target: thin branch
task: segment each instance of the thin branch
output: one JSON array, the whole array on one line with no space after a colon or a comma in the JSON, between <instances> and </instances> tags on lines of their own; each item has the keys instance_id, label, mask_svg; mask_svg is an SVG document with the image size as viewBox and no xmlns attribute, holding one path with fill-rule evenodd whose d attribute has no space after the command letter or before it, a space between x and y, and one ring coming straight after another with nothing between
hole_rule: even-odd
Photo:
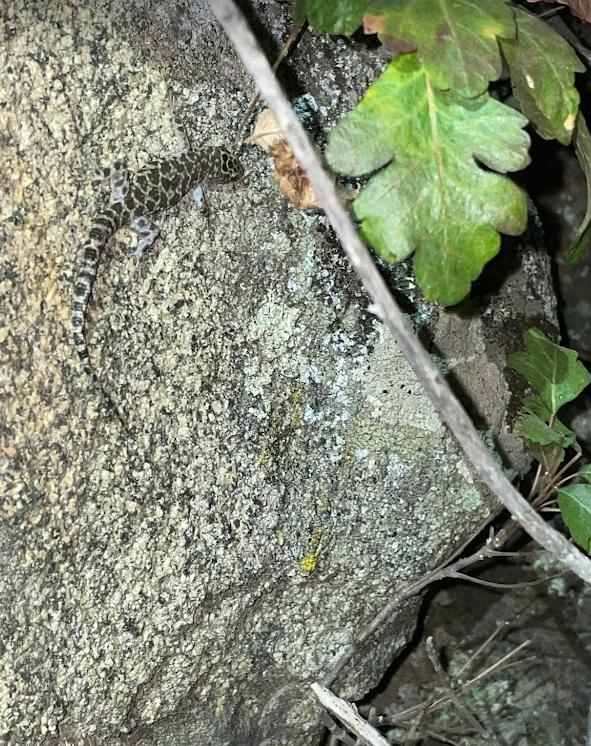
<instances>
[{"instance_id":1,"label":"thin branch","mask_svg":"<svg viewBox=\"0 0 591 746\"><path fill-rule=\"evenodd\" d=\"M326 214L350 261L388 329L397 342L421 385L460 444L474 471L534 539L585 581L591 584L591 560L572 546L568 540L545 522L511 484L494 458L484 445L480 434L427 352L412 331L405 315L397 305L366 247L361 241L337 194L334 184L322 167L320 159L284 94L261 48L233 0L210 0L211 7L239 54L267 102L300 164L305 171Z\"/></svg>"},{"instance_id":2,"label":"thin branch","mask_svg":"<svg viewBox=\"0 0 591 746\"><path fill-rule=\"evenodd\" d=\"M534 506L543 501L547 495L551 493L557 487L561 480L563 474L564 474L580 459L582 454L580 453L575 453L572 458L554 475L552 479L536 497L533 503Z\"/></svg>"},{"instance_id":3,"label":"thin branch","mask_svg":"<svg viewBox=\"0 0 591 746\"><path fill-rule=\"evenodd\" d=\"M392 614L406 599L415 596L429 585L442 579L457 576L462 569L492 557L519 556L520 553L509 553L499 552L495 547L494 539L491 535L486 545L470 555L459 559L446 567L439 567L421 577L398 591L371 620L368 625L356 634L351 644L346 647L333 661L329 670L323 679L323 683L328 686L332 684L342 669L353 656L355 652ZM473 577L466 576L470 581L474 581Z\"/></svg>"},{"instance_id":4,"label":"thin branch","mask_svg":"<svg viewBox=\"0 0 591 746\"><path fill-rule=\"evenodd\" d=\"M425 734L428 735L435 740L450 746L462 746L457 742L452 740L447 737L430 730L425 730Z\"/></svg>"},{"instance_id":5,"label":"thin branch","mask_svg":"<svg viewBox=\"0 0 591 746\"><path fill-rule=\"evenodd\" d=\"M460 700L448 676L444 670L440 660L438 652L435 647L432 636L427 636L426 643L427 654L436 673L444 687L446 688L453 703L460 714L482 735L487 735L486 731L476 718Z\"/></svg>"},{"instance_id":6,"label":"thin branch","mask_svg":"<svg viewBox=\"0 0 591 746\"><path fill-rule=\"evenodd\" d=\"M272 66L273 72L276 72L280 64L287 56L291 50L291 48L300 34L307 27L307 22L293 28L288 37L280 50L276 59ZM251 100L244 114L238 127L235 140L235 144L239 143L244 129L250 118L260 98L260 94L258 91Z\"/></svg>"},{"instance_id":7,"label":"thin branch","mask_svg":"<svg viewBox=\"0 0 591 746\"><path fill-rule=\"evenodd\" d=\"M528 496L528 500L530 500L536 492L538 483L540 479L542 470L542 465L540 461L536 470L534 479Z\"/></svg>"},{"instance_id":8,"label":"thin branch","mask_svg":"<svg viewBox=\"0 0 591 746\"><path fill-rule=\"evenodd\" d=\"M486 580L459 572L454 572L448 577L455 579L463 580L474 584L499 590L511 588L515 589L520 588L525 588L541 584L557 576L539 578L533 581L513 583L502 583Z\"/></svg>"},{"instance_id":9,"label":"thin branch","mask_svg":"<svg viewBox=\"0 0 591 746\"><path fill-rule=\"evenodd\" d=\"M508 653L486 669L480 672L471 679L455 689L456 694L463 693L467 691L484 678L494 673L498 673L512 666L526 662L531 659L524 659L507 663L508 660L513 657L524 648L532 642L530 640L526 640L513 650ZM402 721L411 719L418 712L425 711L425 713L429 713L448 705L450 701L449 695L444 695L419 703L388 717L383 720L383 724L399 725Z\"/></svg>"}]
</instances>

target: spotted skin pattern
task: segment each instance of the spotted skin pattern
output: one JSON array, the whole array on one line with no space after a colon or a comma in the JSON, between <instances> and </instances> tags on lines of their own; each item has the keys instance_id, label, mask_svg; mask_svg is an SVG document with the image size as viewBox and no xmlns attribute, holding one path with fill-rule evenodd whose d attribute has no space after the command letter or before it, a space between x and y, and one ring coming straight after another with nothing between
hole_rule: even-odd
<instances>
[{"instance_id":1,"label":"spotted skin pattern","mask_svg":"<svg viewBox=\"0 0 591 746\"><path fill-rule=\"evenodd\" d=\"M205 182L228 183L240 179L243 174L243 168L237 157L220 147L208 147L197 150L190 150L172 157L155 161L133 174L128 172L122 162L116 162L112 168L101 171L100 178L110 177L113 203L95 219L87 240L81 249L82 259L75 279L72 312L72 327L74 344L86 372L101 391L108 406L121 419L118 411L102 385L91 363L85 336L86 310L96 276L101 253L109 240L119 228L128 225L139 234L140 240L133 255L138 266L144 252L153 242L158 234L158 229L149 217L173 206L181 200L183 196Z\"/></svg>"}]
</instances>

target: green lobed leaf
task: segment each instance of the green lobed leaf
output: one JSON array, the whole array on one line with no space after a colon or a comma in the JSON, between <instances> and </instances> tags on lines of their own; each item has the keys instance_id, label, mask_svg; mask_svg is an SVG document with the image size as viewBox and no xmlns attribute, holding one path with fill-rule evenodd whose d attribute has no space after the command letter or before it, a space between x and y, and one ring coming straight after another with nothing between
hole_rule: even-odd
<instances>
[{"instance_id":1,"label":"green lobed leaf","mask_svg":"<svg viewBox=\"0 0 591 746\"><path fill-rule=\"evenodd\" d=\"M558 503L563 519L575 541L589 553L591 549L591 484L575 484L558 490Z\"/></svg>"},{"instance_id":2,"label":"green lobed leaf","mask_svg":"<svg viewBox=\"0 0 591 746\"><path fill-rule=\"evenodd\" d=\"M523 231L528 218L524 193L508 179L479 167L475 158L491 169L503 172L516 170L528 165L529 138L522 128L527 122L522 115L485 95L470 100L435 89L416 54L403 54L392 61L377 81L370 87L357 107L346 115L330 134L326 154L327 162L336 171L353 176L365 174L389 164L369 180L354 205L354 214L361 222L361 231L368 242L388 263L403 260L415 251L415 271L417 279L426 297L447 305L457 303L469 292L471 283L480 273L484 265L499 251L500 239L497 230L515 236Z\"/></svg>"},{"instance_id":3,"label":"green lobed leaf","mask_svg":"<svg viewBox=\"0 0 591 746\"><path fill-rule=\"evenodd\" d=\"M512 10L501 0L406 0L370 0L364 19L364 30L368 33L376 33L384 45L396 53L416 51L434 86L444 90L451 89L466 97L474 97L487 91L489 81L496 80L501 76L502 62L497 38L515 38L515 23Z\"/></svg>"},{"instance_id":4,"label":"green lobed leaf","mask_svg":"<svg viewBox=\"0 0 591 746\"><path fill-rule=\"evenodd\" d=\"M579 471L579 476L584 479L589 483L591 484L591 464L588 464Z\"/></svg>"},{"instance_id":5,"label":"green lobed leaf","mask_svg":"<svg viewBox=\"0 0 591 746\"><path fill-rule=\"evenodd\" d=\"M367 10L367 0L295 0L294 9L294 17L297 23L302 23L306 17L313 30L318 31L324 31L331 34L351 35L361 25L364 12Z\"/></svg>"},{"instance_id":6,"label":"green lobed leaf","mask_svg":"<svg viewBox=\"0 0 591 746\"><path fill-rule=\"evenodd\" d=\"M574 238L568 254L568 260L572 263L577 263L582 260L591 244L591 136L583 115L579 112L576 125L574 141L575 152L585 176L587 185L586 211L582 222Z\"/></svg>"},{"instance_id":7,"label":"green lobed leaf","mask_svg":"<svg viewBox=\"0 0 591 746\"><path fill-rule=\"evenodd\" d=\"M578 359L578 354L574 351L555 344L538 329L534 327L526 331L523 337L526 351L514 353L508 357L507 364L522 374L537 393L552 417L565 404L578 396L591 381L591 375Z\"/></svg>"},{"instance_id":8,"label":"green lobed leaf","mask_svg":"<svg viewBox=\"0 0 591 746\"><path fill-rule=\"evenodd\" d=\"M521 104L523 112L532 123L539 135L546 139L556 139L566 145L570 143L574 132L579 104L579 95L574 85L574 73L586 70L572 48L553 28L536 16L518 8L514 9L518 33L515 39L501 39L501 47L510 69L514 94Z\"/></svg>"}]
</instances>

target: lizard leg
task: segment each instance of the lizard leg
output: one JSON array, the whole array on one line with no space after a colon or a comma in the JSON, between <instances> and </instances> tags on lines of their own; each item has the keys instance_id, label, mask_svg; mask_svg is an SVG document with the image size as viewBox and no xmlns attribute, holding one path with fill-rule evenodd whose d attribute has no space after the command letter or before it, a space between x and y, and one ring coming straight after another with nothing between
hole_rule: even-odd
<instances>
[{"instance_id":1,"label":"lizard leg","mask_svg":"<svg viewBox=\"0 0 591 746\"><path fill-rule=\"evenodd\" d=\"M121 161L115 161L109 170L108 178L110 179L112 201L115 203L119 203L123 202L129 190L129 177L128 170L125 163Z\"/></svg>"},{"instance_id":2,"label":"lizard leg","mask_svg":"<svg viewBox=\"0 0 591 746\"><path fill-rule=\"evenodd\" d=\"M196 206L206 217L209 215L209 207L202 185L197 185L192 191L192 196Z\"/></svg>"},{"instance_id":3,"label":"lizard leg","mask_svg":"<svg viewBox=\"0 0 591 746\"><path fill-rule=\"evenodd\" d=\"M206 219L208 232L210 232L211 228L210 223L210 212L208 203L202 186L198 184L192 191L192 196L197 208L203 215Z\"/></svg>"},{"instance_id":4,"label":"lizard leg","mask_svg":"<svg viewBox=\"0 0 591 746\"><path fill-rule=\"evenodd\" d=\"M112 202L121 202L125 197L129 188L129 178L126 164L122 161L116 161L109 167L101 167L94 159L89 162L89 169L91 177L91 181L96 184L109 180L110 182L112 197Z\"/></svg>"},{"instance_id":5,"label":"lizard leg","mask_svg":"<svg viewBox=\"0 0 591 746\"><path fill-rule=\"evenodd\" d=\"M131 222L130 227L141 237L135 249L130 255L133 259L135 264L136 270L141 270L141 265L144 253L154 242L159 233L159 229L147 216L141 216L136 218Z\"/></svg>"}]
</instances>

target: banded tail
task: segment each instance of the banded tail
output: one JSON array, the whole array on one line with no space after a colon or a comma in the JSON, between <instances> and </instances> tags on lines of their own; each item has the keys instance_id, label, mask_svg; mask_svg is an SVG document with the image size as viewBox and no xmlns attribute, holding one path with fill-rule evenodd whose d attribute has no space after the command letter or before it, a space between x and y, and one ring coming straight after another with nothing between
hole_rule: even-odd
<instances>
[{"instance_id":1,"label":"banded tail","mask_svg":"<svg viewBox=\"0 0 591 746\"><path fill-rule=\"evenodd\" d=\"M103 212L95 221L89 235L81 250L82 260L75 279L71 321L72 325L74 344L85 371L102 393L108 406L118 417L122 419L115 405L101 383L92 365L85 336L86 312L89 299L97 273L101 253L109 239L125 222L124 210L122 203L114 203Z\"/></svg>"}]
</instances>

